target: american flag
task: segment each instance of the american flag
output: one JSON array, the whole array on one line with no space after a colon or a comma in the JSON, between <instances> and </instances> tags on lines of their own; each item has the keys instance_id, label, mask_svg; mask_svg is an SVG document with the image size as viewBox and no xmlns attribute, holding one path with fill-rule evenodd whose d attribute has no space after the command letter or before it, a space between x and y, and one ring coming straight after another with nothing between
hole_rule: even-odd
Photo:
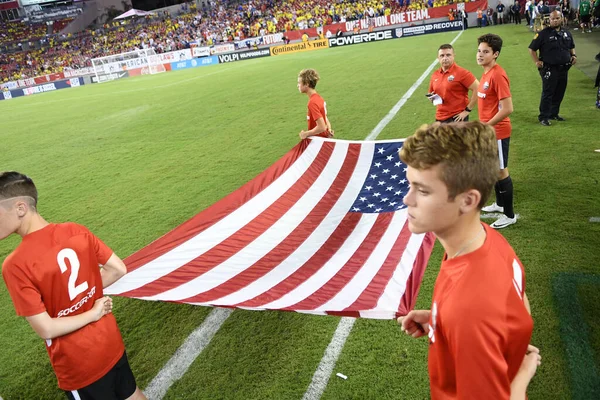
<instances>
[{"instance_id":1,"label":"american flag","mask_svg":"<svg viewBox=\"0 0 600 400\"><path fill-rule=\"evenodd\" d=\"M245 185L125 260L129 273L104 291L108 294L150 300L260 310L278 310L384 319L404 315L413 308L422 278L434 241L431 235L413 234L408 230L407 213L402 199L409 187L406 178L406 166L400 161L398 152L404 141L353 141L314 138L303 141L273 165Z\"/></svg>"}]
</instances>

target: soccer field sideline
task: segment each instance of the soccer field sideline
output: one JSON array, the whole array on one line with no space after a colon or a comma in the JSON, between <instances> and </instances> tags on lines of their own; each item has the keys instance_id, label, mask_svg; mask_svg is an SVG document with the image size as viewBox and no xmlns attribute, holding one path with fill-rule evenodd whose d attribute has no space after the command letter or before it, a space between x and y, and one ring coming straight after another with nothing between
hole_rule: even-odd
<instances>
[{"instance_id":1,"label":"soccer field sideline","mask_svg":"<svg viewBox=\"0 0 600 400\"><path fill-rule=\"evenodd\" d=\"M201 353L233 311L228 309L214 309L197 329L192 332L172 357L152 380L144 391L150 400L160 400L165 396L171 385L182 377L193 362ZM321 398L340 354L349 335L356 319L351 317L342 317L332 339L325 351L323 357L314 374L311 382L304 395L303 400L317 400ZM389 123L397 114L406 102L429 76L438 63L437 58L431 64L369 134L364 140L376 140L378 136ZM465 30L461 30L450 43L454 44L460 37Z\"/></svg>"}]
</instances>

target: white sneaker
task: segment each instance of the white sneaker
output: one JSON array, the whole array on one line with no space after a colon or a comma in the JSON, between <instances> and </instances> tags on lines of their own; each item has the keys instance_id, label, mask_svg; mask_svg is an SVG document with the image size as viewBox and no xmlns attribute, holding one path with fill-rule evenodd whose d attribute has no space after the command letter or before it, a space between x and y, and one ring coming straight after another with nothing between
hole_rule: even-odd
<instances>
[{"instance_id":1,"label":"white sneaker","mask_svg":"<svg viewBox=\"0 0 600 400\"><path fill-rule=\"evenodd\" d=\"M490 225L492 228L497 229L501 229L513 224L517 223L517 217L515 216L514 218L510 218L505 215L504 215Z\"/></svg>"},{"instance_id":2,"label":"white sneaker","mask_svg":"<svg viewBox=\"0 0 600 400\"><path fill-rule=\"evenodd\" d=\"M503 212L503 207L499 206L494 202L494 203L488 206L483 207L482 210L484 212L488 213L499 212Z\"/></svg>"}]
</instances>

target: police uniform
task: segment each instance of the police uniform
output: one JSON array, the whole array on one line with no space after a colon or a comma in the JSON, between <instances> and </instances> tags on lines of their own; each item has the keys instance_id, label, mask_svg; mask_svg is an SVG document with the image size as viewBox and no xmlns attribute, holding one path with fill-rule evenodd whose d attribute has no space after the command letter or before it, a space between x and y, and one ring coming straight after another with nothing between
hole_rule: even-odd
<instances>
[{"instance_id":1,"label":"police uniform","mask_svg":"<svg viewBox=\"0 0 600 400\"><path fill-rule=\"evenodd\" d=\"M562 101L566 90L568 78L568 71L571 66L571 50L575 48L574 40L570 32L562 29L557 30L551 27L547 27L535 35L535 36L528 48L534 51L539 51L539 60L543 62L543 67L539 70L543 83L541 99L539 108L540 112L538 119L541 120L557 119L559 113L560 105Z\"/></svg>"}]
</instances>

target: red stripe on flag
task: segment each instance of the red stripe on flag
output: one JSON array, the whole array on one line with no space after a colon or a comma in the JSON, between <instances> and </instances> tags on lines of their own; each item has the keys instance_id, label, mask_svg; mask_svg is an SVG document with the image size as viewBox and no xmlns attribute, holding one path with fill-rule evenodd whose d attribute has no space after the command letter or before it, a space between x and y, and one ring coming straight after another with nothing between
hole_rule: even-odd
<instances>
[{"instance_id":1,"label":"red stripe on flag","mask_svg":"<svg viewBox=\"0 0 600 400\"><path fill-rule=\"evenodd\" d=\"M408 223L405 223L396 241L377 274L373 278L369 284L353 304L343 311L369 310L376 307L379 299L384 292L388 283L392 277L394 272L399 266L400 260L403 253L411 236L411 232L408 228Z\"/></svg>"},{"instance_id":2,"label":"red stripe on flag","mask_svg":"<svg viewBox=\"0 0 600 400\"><path fill-rule=\"evenodd\" d=\"M361 213L347 213L342 221L317 252L301 267L285 279L267 291L262 294L242 303L236 305L236 307L254 307L258 308L273 301L277 300L303 283L321 268L325 262L331 258L340 248L359 222L361 217Z\"/></svg>"},{"instance_id":3,"label":"red stripe on flag","mask_svg":"<svg viewBox=\"0 0 600 400\"><path fill-rule=\"evenodd\" d=\"M338 174L332 183L330 188L316 206L309 213L301 223L277 246L254 264L231 279L213 289L181 301L187 303L206 303L224 297L245 287L268 273L292 254L314 231L321 223L338 200L350 180L358 160L360 149L360 145L350 145L344 162ZM267 300L272 294L264 296ZM311 272L304 270L305 275ZM343 243L342 239L338 247ZM256 297L250 301L256 301Z\"/></svg>"},{"instance_id":4,"label":"red stripe on flag","mask_svg":"<svg viewBox=\"0 0 600 400\"><path fill-rule=\"evenodd\" d=\"M284 310L313 310L323 305L336 296L355 275L363 266L377 246L388 227L392 219L393 213L382 213L378 215L375 223L371 228L366 240L362 242L359 247L341 269L324 285L307 298L289 307ZM318 265L323 266L329 258L321 256L315 258L314 262Z\"/></svg>"},{"instance_id":5,"label":"red stripe on flag","mask_svg":"<svg viewBox=\"0 0 600 400\"><path fill-rule=\"evenodd\" d=\"M240 188L171 231L167 233L142 249L131 255L124 260L129 273L161 256L192 238L224 218L254 197L285 172L299 158L309 145L309 140L303 140L274 164L245 185Z\"/></svg>"},{"instance_id":6,"label":"red stripe on flag","mask_svg":"<svg viewBox=\"0 0 600 400\"><path fill-rule=\"evenodd\" d=\"M334 146L333 142L323 143L323 145L314 161L301 178L297 180L287 192L268 207L259 215L249 223L217 245L193 260L173 271L139 288L119 294L126 297L146 297L153 296L174 288L200 276L228 259L253 241L282 217L296 202L323 170L331 156Z\"/></svg>"},{"instance_id":7,"label":"red stripe on flag","mask_svg":"<svg viewBox=\"0 0 600 400\"><path fill-rule=\"evenodd\" d=\"M415 259L411 273L407 279L406 288L396 315L396 317L403 316L407 314L414 308L424 273L435 242L435 236L431 233L427 233L424 238L416 258Z\"/></svg>"}]
</instances>

